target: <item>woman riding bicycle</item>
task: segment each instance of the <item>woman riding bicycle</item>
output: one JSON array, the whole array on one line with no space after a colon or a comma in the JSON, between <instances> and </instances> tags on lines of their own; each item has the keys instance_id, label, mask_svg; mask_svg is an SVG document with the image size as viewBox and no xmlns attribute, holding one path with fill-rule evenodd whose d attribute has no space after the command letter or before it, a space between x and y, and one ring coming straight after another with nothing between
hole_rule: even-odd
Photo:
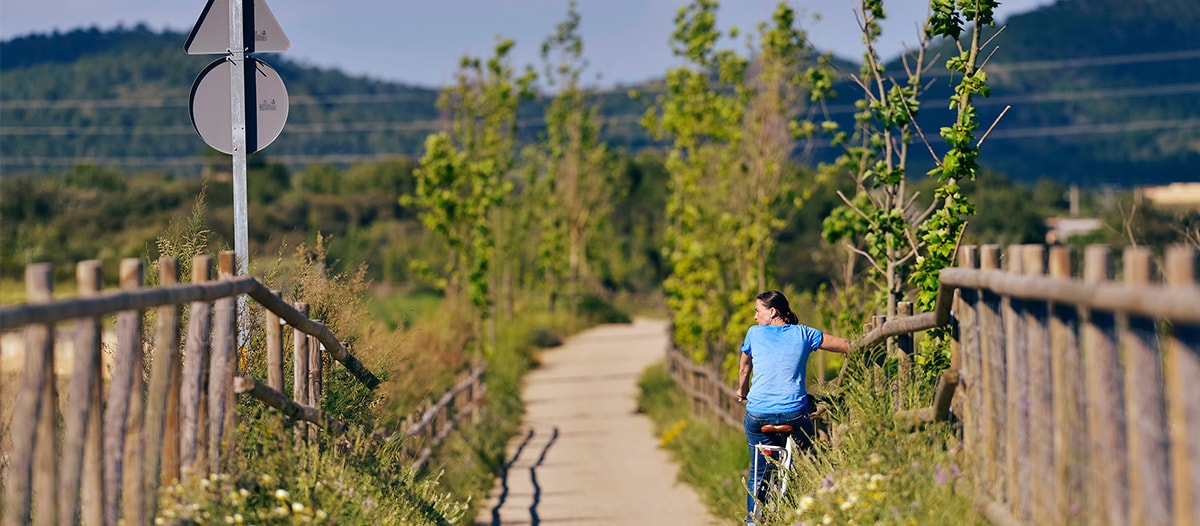
<instances>
[{"instance_id":1,"label":"woman riding bicycle","mask_svg":"<svg viewBox=\"0 0 1200 526\"><path fill-rule=\"evenodd\" d=\"M796 315L791 311L787 298L779 291L771 290L759 294L755 300L755 325L748 328L741 350L737 395L739 399L747 401L744 426L751 457L751 471L747 486L747 522L752 523L756 514L756 504L765 498L762 480L767 468L766 462L756 445L763 444L782 446L787 438L783 435L762 432L763 425L791 425L793 439L802 450L810 447L814 428L810 415L815 409L806 391L806 372L808 357L816 348L845 354L850 348L850 341L800 324Z\"/></svg>"}]
</instances>

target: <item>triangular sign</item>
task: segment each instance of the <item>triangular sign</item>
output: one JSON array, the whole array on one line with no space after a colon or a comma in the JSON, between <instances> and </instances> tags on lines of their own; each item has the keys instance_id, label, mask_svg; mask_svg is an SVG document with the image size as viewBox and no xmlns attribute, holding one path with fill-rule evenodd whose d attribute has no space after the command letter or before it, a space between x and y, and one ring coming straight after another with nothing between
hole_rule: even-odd
<instances>
[{"instance_id":1,"label":"triangular sign","mask_svg":"<svg viewBox=\"0 0 1200 526\"><path fill-rule=\"evenodd\" d=\"M184 45L186 54L228 54L230 37L229 0L209 0ZM253 8L247 11L243 27L253 27L253 36L247 35L245 41L247 52L284 52L290 47L290 43L265 0L243 0Z\"/></svg>"}]
</instances>

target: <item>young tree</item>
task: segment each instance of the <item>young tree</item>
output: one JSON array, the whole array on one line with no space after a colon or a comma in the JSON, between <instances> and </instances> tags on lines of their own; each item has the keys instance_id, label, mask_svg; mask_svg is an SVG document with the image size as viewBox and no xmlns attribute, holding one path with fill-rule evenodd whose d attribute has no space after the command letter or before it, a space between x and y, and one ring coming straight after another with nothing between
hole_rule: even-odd
<instances>
[{"instance_id":1,"label":"young tree","mask_svg":"<svg viewBox=\"0 0 1200 526\"><path fill-rule=\"evenodd\" d=\"M958 181L975 179L979 143L972 144L978 124L971 97L990 94L982 67L980 32L976 30L965 45L957 40L968 22L978 28L993 24L994 0L932 0L931 13L916 51L903 60L906 78L902 84L890 77L874 46L880 34L879 21L886 18L882 0L861 0L858 12L866 46L861 74L852 77L864 94L856 104L854 143L850 143L845 132L836 132L834 142L846 145L843 154L828 170L852 177L858 189L853 198L840 194L845 204L828 217L824 224L824 237L831 243L842 242L868 263L868 276L878 284L889 317L896 315L896 304L904 298L910 284L916 287L916 309L930 311L936 298L939 271L950 264L973 206L960 192ZM957 111L956 121L940 131L950 149L940 158L916 121L925 80L923 76L934 64L924 56L930 43L939 37L951 37L957 44L958 54L946 61L946 69L959 80L949 106ZM938 179L932 204L924 210L915 209L917 194L910 189L907 169L910 145L918 136L937 164L928 174ZM941 358L929 357L932 370L944 365Z\"/></svg>"},{"instance_id":2,"label":"young tree","mask_svg":"<svg viewBox=\"0 0 1200 526\"><path fill-rule=\"evenodd\" d=\"M746 60L729 50L716 50L716 43L724 34L716 28L717 1L697 0L678 11L671 44L673 53L687 63L668 71L663 92L644 116L643 125L657 139L671 141L665 166L670 176L663 252L671 273L663 284L672 318L675 344L696 361L703 363L714 357L712 350L725 346L725 328L734 311L731 291L741 288L725 280L731 251L727 248L729 215L722 210L737 160L744 109L743 93L730 87L742 85Z\"/></svg>"},{"instance_id":3,"label":"young tree","mask_svg":"<svg viewBox=\"0 0 1200 526\"><path fill-rule=\"evenodd\" d=\"M577 303L581 284L596 285L587 260L597 226L607 219L617 195L615 162L607 147L600 139L602 126L598 106L589 100L589 94L581 85L581 77L588 63L583 56L583 41L579 32L580 16L573 0L569 5L567 17L542 44L541 54L545 67L544 77L549 87L559 89L545 112L546 132L540 139L530 186L543 197L546 206L540 208L542 236L539 254L549 295L549 307L552 312L559 284L565 284L567 297L573 306Z\"/></svg>"},{"instance_id":4,"label":"young tree","mask_svg":"<svg viewBox=\"0 0 1200 526\"><path fill-rule=\"evenodd\" d=\"M507 57L515 44L511 39L499 39L492 57L485 62L477 58L463 57L455 85L443 91L438 100L438 107L451 115L451 130L430 135L426 141L426 151L415 173L416 187L413 193L402 198L402 204L415 206L423 223L446 241L450 254L443 269L443 283L454 294L466 296L475 310L476 335L482 345L482 324L477 322L488 318L493 300L490 272L496 245L496 212L512 189L512 182L506 178L513 167L518 102L529 94L529 87L535 77L531 71L517 77Z\"/></svg>"},{"instance_id":5,"label":"young tree","mask_svg":"<svg viewBox=\"0 0 1200 526\"><path fill-rule=\"evenodd\" d=\"M784 227L782 216L797 184L790 176L798 138L811 137L816 127L811 122L798 120L805 92L830 89L829 75L812 55L803 32L796 27L794 10L781 1L769 22L763 23L751 45L752 61L727 50L715 50L715 43L725 35L715 28L716 1L699 0L680 11L672 41L675 53L689 63L668 72L665 90L644 120L644 125L659 138L673 141L666 163L671 180L665 253L672 271L665 284L674 323L676 344L700 362L727 355L727 349L745 330L746 316L736 314L754 294L769 287L776 234ZM727 35L737 37L736 27Z\"/></svg>"}]
</instances>

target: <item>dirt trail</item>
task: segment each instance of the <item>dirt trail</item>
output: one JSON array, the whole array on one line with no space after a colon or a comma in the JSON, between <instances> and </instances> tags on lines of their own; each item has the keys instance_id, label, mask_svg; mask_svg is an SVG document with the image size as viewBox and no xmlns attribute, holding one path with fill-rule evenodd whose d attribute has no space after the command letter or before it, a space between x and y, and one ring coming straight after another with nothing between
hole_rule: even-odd
<instances>
[{"instance_id":1,"label":"dirt trail","mask_svg":"<svg viewBox=\"0 0 1200 526\"><path fill-rule=\"evenodd\" d=\"M671 461L667 452L659 447L649 418L636 413L637 381L646 366L662 359L668 342L666 321L640 319L629 325L607 325L590 329L570 339L561 347L543 352L542 365L527 376L523 396L527 409L522 431L509 449L507 476L499 480L476 519L476 525L642 525L659 524L702 525L718 524L690 487L676 481L677 465Z\"/></svg>"}]
</instances>

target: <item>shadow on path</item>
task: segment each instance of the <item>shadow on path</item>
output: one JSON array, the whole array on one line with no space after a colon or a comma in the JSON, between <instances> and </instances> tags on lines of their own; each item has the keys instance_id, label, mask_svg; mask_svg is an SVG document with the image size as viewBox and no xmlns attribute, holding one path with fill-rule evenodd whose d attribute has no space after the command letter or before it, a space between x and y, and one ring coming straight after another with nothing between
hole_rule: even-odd
<instances>
[{"instance_id":1,"label":"shadow on path","mask_svg":"<svg viewBox=\"0 0 1200 526\"><path fill-rule=\"evenodd\" d=\"M492 522L492 526L498 526L501 524L500 515L500 510L503 506L509 492L508 478L508 474L511 467L519 458L523 450L533 438L535 432L531 428L517 448L512 458L503 465L500 476L502 489L498 499L498 503L491 509ZM557 428L554 433L557 434Z\"/></svg>"},{"instance_id":2,"label":"shadow on path","mask_svg":"<svg viewBox=\"0 0 1200 526\"><path fill-rule=\"evenodd\" d=\"M559 430L556 426L553 430L551 438L546 444L536 463L530 467L530 474L534 492L532 500L532 504L529 509L531 518L531 526L538 526L540 520L538 514L537 509L541 496L541 488L538 482L536 470L542 465L548 452L555 442L559 435Z\"/></svg>"}]
</instances>

